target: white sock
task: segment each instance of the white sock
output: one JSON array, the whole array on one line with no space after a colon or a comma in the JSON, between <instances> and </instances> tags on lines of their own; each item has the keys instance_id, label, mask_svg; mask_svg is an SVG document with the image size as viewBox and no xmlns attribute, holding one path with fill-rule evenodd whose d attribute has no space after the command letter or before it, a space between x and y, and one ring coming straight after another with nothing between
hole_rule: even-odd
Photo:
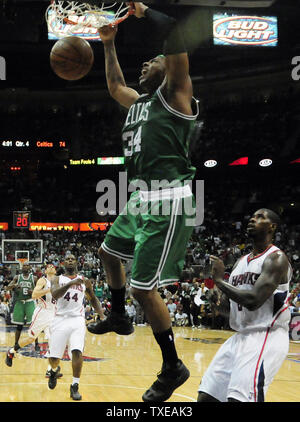
<instances>
[{"instance_id":1,"label":"white sock","mask_svg":"<svg viewBox=\"0 0 300 422\"><path fill-rule=\"evenodd\" d=\"M80 378L77 378L73 377L72 385L77 384L75 383L79 384L79 382Z\"/></svg>"},{"instance_id":2,"label":"white sock","mask_svg":"<svg viewBox=\"0 0 300 422\"><path fill-rule=\"evenodd\" d=\"M16 352L14 348L12 347L9 351L9 353L14 354Z\"/></svg>"}]
</instances>

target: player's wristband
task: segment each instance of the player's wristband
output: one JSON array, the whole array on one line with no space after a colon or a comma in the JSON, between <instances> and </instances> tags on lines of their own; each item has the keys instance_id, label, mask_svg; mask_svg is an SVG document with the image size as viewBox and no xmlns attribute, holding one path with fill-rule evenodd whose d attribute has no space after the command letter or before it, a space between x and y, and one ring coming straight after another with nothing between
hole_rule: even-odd
<instances>
[{"instance_id":1,"label":"player's wristband","mask_svg":"<svg viewBox=\"0 0 300 422\"><path fill-rule=\"evenodd\" d=\"M175 19L155 10L149 8L145 10L144 15L153 25L160 36L164 41L163 51L164 55L175 54L186 52L186 49L184 41L176 19Z\"/></svg>"}]
</instances>

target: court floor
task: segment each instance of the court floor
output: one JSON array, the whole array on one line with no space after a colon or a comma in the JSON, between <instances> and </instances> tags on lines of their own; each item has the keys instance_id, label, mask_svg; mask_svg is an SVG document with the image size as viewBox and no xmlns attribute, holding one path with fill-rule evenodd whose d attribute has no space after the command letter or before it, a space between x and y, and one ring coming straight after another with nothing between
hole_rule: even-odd
<instances>
[{"instance_id":1,"label":"court floor","mask_svg":"<svg viewBox=\"0 0 300 422\"><path fill-rule=\"evenodd\" d=\"M114 333L97 336L87 332L83 367L80 383L80 392L84 402L142 402L141 396L156 378L161 366L161 356L160 351L153 337L150 326L136 326L134 333L129 336L120 336ZM0 402L73 402L69 395L69 390L72 379L72 369L70 360L62 360L60 365L63 377L59 379L55 390L49 390L45 376L48 362L45 356L47 349L47 343L43 334L39 337L40 351L36 352L31 344L21 351L14 360L11 369L5 365L5 358L7 349L14 344L14 329L1 325L0 330ZM178 353L190 371L191 375L187 382L175 391L169 402L196 402L198 384L203 374L214 355L222 343L234 333L230 331L174 327L174 331ZM290 342L289 354L269 389L266 398L266 402L298 402L300 386L300 343Z\"/></svg>"}]
</instances>

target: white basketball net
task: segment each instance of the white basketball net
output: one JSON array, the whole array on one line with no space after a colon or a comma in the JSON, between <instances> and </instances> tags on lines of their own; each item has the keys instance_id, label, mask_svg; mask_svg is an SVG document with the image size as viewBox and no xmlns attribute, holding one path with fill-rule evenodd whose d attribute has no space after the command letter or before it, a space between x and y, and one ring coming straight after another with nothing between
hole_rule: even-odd
<instances>
[{"instance_id":1,"label":"white basketball net","mask_svg":"<svg viewBox=\"0 0 300 422\"><path fill-rule=\"evenodd\" d=\"M99 5L91 5L87 3L83 3L72 1L67 1L53 0L47 9L45 15L49 31L59 38L72 35L80 35L81 32L88 31L87 27L97 32L98 32L98 28L108 25L117 25L133 13L131 6L128 6L123 3L116 3L108 4L99 2Z\"/></svg>"}]
</instances>

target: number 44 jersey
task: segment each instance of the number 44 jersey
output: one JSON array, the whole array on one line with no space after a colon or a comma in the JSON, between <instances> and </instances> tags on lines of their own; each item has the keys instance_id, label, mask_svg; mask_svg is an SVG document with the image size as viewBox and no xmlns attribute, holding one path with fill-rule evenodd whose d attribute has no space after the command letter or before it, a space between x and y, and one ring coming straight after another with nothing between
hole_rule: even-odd
<instances>
[{"instance_id":1,"label":"number 44 jersey","mask_svg":"<svg viewBox=\"0 0 300 422\"><path fill-rule=\"evenodd\" d=\"M57 300L57 309L55 315L60 316L84 316L85 311L83 302L86 288L85 284L81 275L77 275L73 278L63 275L59 275L59 286L61 287L67 284L71 281L78 280L76 279L82 280L82 283L71 286L64 295Z\"/></svg>"}]
</instances>

